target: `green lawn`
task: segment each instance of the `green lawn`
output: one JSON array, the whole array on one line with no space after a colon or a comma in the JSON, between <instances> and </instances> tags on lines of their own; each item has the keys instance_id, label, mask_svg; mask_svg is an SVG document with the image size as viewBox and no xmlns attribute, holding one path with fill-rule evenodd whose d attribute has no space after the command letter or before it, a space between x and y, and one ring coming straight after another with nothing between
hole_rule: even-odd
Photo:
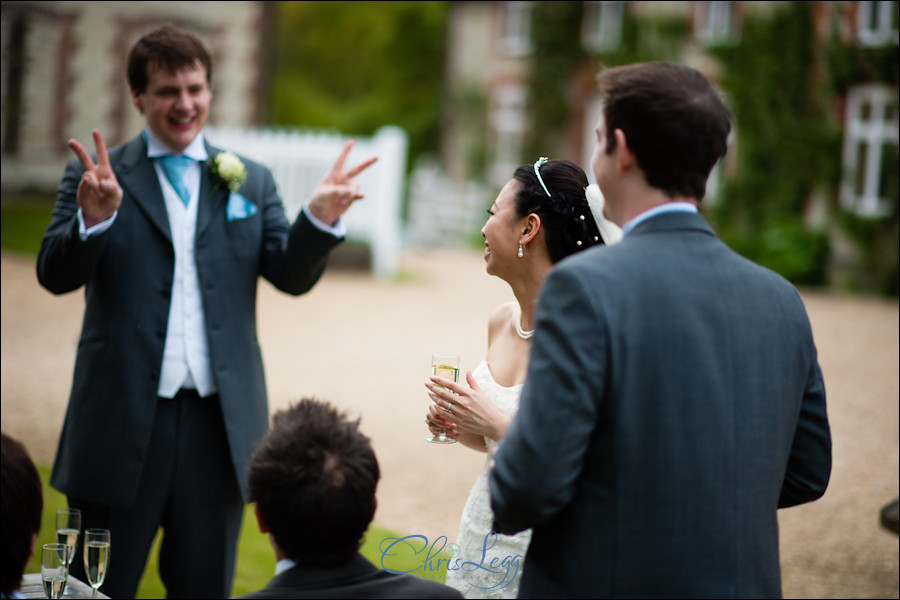
<instances>
[{"instance_id":1,"label":"green lawn","mask_svg":"<svg viewBox=\"0 0 900 600\"><path fill-rule=\"evenodd\" d=\"M259 532L251 504L246 509L238 549L236 569L232 594L236 596L262 588L274 574L275 562L273 553L267 537ZM403 552L391 552L388 566L391 570L406 572L443 583L446 572L446 556L435 557L421 540L413 540L414 548L403 545ZM48 485L50 467L39 465L38 469L43 483L44 507L42 517L42 526L36 548L45 543L55 542L54 522L56 509L67 507L66 497ZM157 535L137 592L136 598L165 598L165 590L158 575L157 560L160 537ZM395 533L379 527L372 526L367 533L361 553L376 566L381 566L382 553L379 547L400 536ZM41 571L39 553L31 557L25 570L29 573ZM112 543L112 557L116 554L115 539Z\"/></svg>"},{"instance_id":2,"label":"green lawn","mask_svg":"<svg viewBox=\"0 0 900 600\"><path fill-rule=\"evenodd\" d=\"M52 198L44 200L29 200L9 201L4 197L3 202L0 206L0 245L4 250L36 256L39 250L43 233L50 222L52 210Z\"/></svg>"}]
</instances>

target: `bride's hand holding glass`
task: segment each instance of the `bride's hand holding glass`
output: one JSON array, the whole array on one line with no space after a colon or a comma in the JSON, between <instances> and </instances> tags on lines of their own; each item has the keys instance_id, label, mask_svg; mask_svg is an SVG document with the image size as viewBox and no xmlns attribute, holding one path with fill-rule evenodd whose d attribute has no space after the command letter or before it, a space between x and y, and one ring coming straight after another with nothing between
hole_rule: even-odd
<instances>
[{"instance_id":1,"label":"bride's hand holding glass","mask_svg":"<svg viewBox=\"0 0 900 600\"><path fill-rule=\"evenodd\" d=\"M433 402L430 408L429 427L434 423L439 423L442 418L447 423L447 436L458 437L458 430L464 430L472 434L498 440L504 435L511 419L501 412L481 389L470 371L466 373L467 386L434 376L425 384L429 391L429 396Z\"/></svg>"},{"instance_id":2,"label":"bride's hand holding glass","mask_svg":"<svg viewBox=\"0 0 900 600\"><path fill-rule=\"evenodd\" d=\"M455 424L444 416L444 411L433 404L429 406L426 416L426 423L433 437L443 434L449 439L458 440L459 434Z\"/></svg>"},{"instance_id":3,"label":"bride's hand holding glass","mask_svg":"<svg viewBox=\"0 0 900 600\"><path fill-rule=\"evenodd\" d=\"M437 352L432 354L432 380L443 381L447 383L456 382L459 376L460 356L458 353L447 353ZM439 431L435 434L434 429L426 418L433 435L425 440L429 442L439 444L455 444L457 440L452 437L447 436L445 428L439 427L441 420L436 418L435 425Z\"/></svg>"}]
</instances>

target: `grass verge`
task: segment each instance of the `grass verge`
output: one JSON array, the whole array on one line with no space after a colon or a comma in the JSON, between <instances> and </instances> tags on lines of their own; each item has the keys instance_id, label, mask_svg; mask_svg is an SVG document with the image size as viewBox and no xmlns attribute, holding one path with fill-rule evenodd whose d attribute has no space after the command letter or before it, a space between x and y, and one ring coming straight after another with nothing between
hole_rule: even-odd
<instances>
[{"instance_id":1,"label":"grass verge","mask_svg":"<svg viewBox=\"0 0 900 600\"><path fill-rule=\"evenodd\" d=\"M275 575L274 555L267 536L260 533L256 525L252 505L246 505L239 542L232 595L237 596L260 589ZM403 552L388 551L385 563L391 570L408 573L443 583L446 573L446 557L437 558L421 539L413 539L410 545L402 544ZM66 497L49 485L50 466L37 465L43 486L43 499L42 526L35 549L42 544L56 542L54 527L56 510L67 506ZM154 542L135 598L166 598L166 593L158 573L158 554L161 537L158 533ZM391 541L401 536L389 530L372 525L366 534L361 552L371 562L381 568L383 555L382 548L387 548ZM40 557L37 553L30 558L26 568L27 573L40 572ZM111 549L111 558L115 556L117 550L113 538ZM77 559L81 561L81 545Z\"/></svg>"}]
</instances>

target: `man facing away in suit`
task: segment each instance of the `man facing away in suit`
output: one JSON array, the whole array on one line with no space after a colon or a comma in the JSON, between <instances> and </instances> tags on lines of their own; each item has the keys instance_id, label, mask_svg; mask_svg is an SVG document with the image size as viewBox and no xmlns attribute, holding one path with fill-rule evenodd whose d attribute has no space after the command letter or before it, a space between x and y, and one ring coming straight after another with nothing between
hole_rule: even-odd
<instances>
[{"instance_id":1,"label":"man facing away in suit","mask_svg":"<svg viewBox=\"0 0 900 600\"><path fill-rule=\"evenodd\" d=\"M271 428L258 446L249 464L249 488L260 530L268 535L277 560L276 575L263 589L242 597L249 598L461 598L462 594L448 586L412 575L392 573L377 568L359 553L360 544L376 510L376 488L381 472L369 439L359 431L359 420L351 420L328 403L305 397L293 406L274 414Z\"/></svg>"},{"instance_id":2,"label":"man facing away in suit","mask_svg":"<svg viewBox=\"0 0 900 600\"><path fill-rule=\"evenodd\" d=\"M376 160L376 156L345 172L343 165L352 145L351 139L292 224L288 221L271 172L263 166L213 147L203 134L211 103L212 57L194 34L166 25L143 36L130 51L127 72L133 103L145 118L144 131L129 142L108 151L100 132L95 130L96 163L78 141L68 143L77 156L67 166L37 261L39 283L56 295L84 287L86 303L70 398L50 483L67 495L69 506L82 509L84 527L109 528L114 549L103 591L113 597L133 597L157 529L163 527L159 571L169 597L229 597L246 490L246 463L268 426L268 411L263 366L256 331L256 292L260 275L287 294L298 295L310 291L324 270L329 253L344 237L341 215L362 195L353 178ZM170 162L181 162L180 173L170 174ZM81 561L74 561L75 574L83 577Z\"/></svg>"},{"instance_id":3,"label":"man facing away in suit","mask_svg":"<svg viewBox=\"0 0 900 600\"><path fill-rule=\"evenodd\" d=\"M755 597L781 597L777 509L815 500L825 492L831 469L831 445L823 380L807 315L798 292L784 278L739 256L724 245L697 211L710 171L725 152L732 116L709 81L693 68L669 63L644 63L604 70L600 76L602 109L591 167L605 199L605 216L623 228L623 241L564 260L550 273L539 296L530 365L518 413L497 452L490 481L496 531L507 534L531 527L534 535L525 562L519 597Z\"/></svg>"}]
</instances>

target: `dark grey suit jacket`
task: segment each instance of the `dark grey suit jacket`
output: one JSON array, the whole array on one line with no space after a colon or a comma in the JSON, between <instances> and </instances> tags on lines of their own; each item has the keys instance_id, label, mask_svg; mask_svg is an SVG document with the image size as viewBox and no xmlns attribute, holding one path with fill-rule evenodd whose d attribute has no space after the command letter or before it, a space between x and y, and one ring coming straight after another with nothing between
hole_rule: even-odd
<instances>
[{"instance_id":1,"label":"dark grey suit jacket","mask_svg":"<svg viewBox=\"0 0 900 600\"><path fill-rule=\"evenodd\" d=\"M539 298L529 371L517 415L500 445L490 480L496 531L506 534L533 526L533 538L524 563L520 597L754 597L781 597L777 509L817 499L824 493L830 475L831 445L823 382L807 314L797 291L785 279L739 256L719 241L701 215L671 212L646 220L617 244L583 252L558 264L547 278Z\"/></svg>"},{"instance_id":2,"label":"dark grey suit jacket","mask_svg":"<svg viewBox=\"0 0 900 600\"><path fill-rule=\"evenodd\" d=\"M333 568L304 567L299 565L283 572L272 579L263 589L240 597L250 599L283 598L346 598L350 599L377 598L463 598L462 594L449 586L407 574L394 574L377 568L361 555L357 554L350 563Z\"/></svg>"},{"instance_id":3,"label":"dark grey suit jacket","mask_svg":"<svg viewBox=\"0 0 900 600\"><path fill-rule=\"evenodd\" d=\"M70 399L51 479L52 486L71 496L106 505L131 505L146 455L154 416L169 309L175 259L167 213L158 179L143 140L139 137L110 151L110 162L124 194L117 218L107 232L82 242L78 236L76 191L83 169L76 159L68 163L51 220L43 239L37 263L38 280L46 289L60 295L84 286L86 303ZM341 239L319 230L302 213L293 225L288 222L271 173L266 168L243 157L248 177L240 193L259 207L255 215L231 222L225 217L229 191L210 179L208 160L202 167L195 248L212 368L217 385L237 481L246 492L246 464L255 443L268 428L268 414L263 365L256 331L256 299L258 280L261 275L282 291L296 295L310 290L324 270L329 252ZM207 146L211 158L220 150Z\"/></svg>"}]
</instances>

